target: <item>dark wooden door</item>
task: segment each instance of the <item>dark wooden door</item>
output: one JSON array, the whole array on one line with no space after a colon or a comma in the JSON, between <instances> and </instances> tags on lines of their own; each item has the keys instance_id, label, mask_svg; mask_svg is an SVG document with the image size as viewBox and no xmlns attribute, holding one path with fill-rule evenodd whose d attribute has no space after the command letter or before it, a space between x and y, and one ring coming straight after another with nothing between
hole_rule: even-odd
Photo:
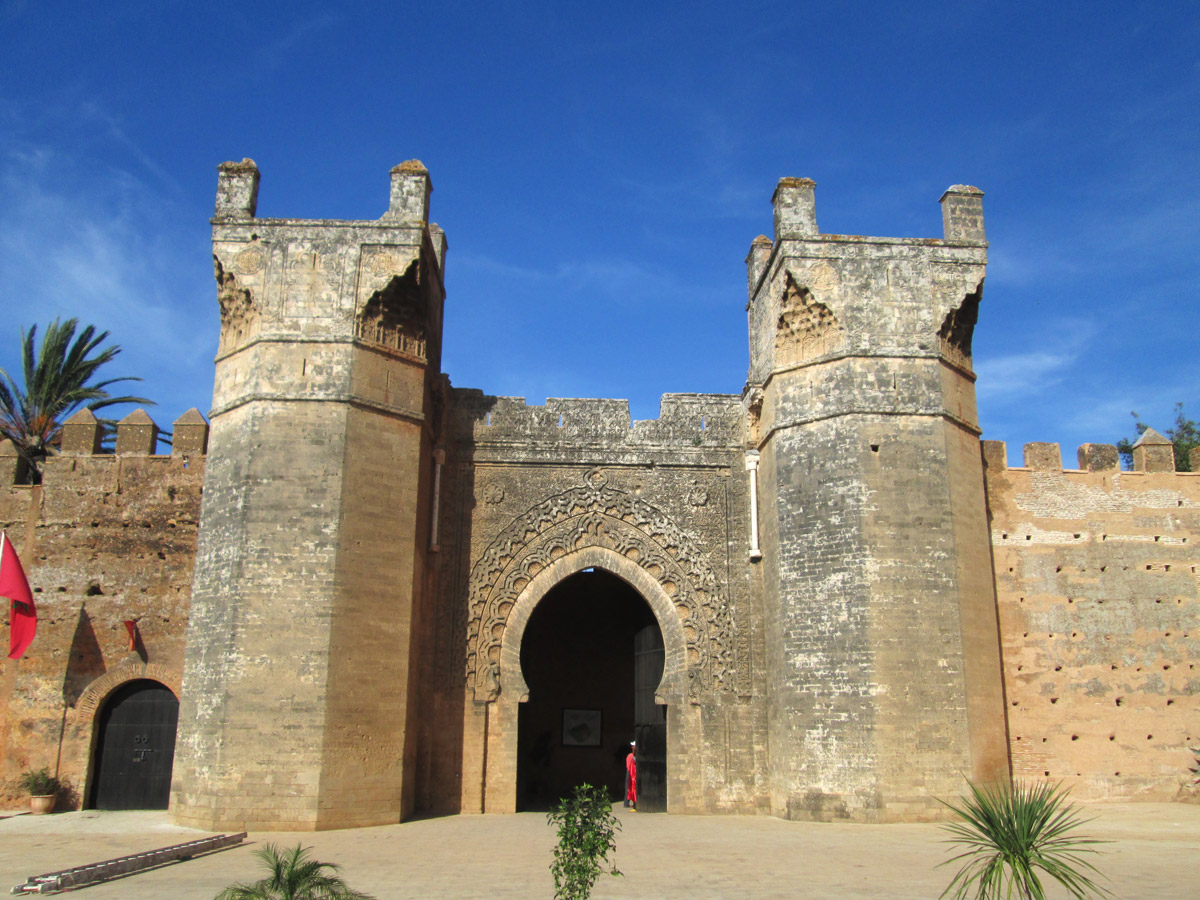
<instances>
[{"instance_id":1,"label":"dark wooden door","mask_svg":"<svg viewBox=\"0 0 1200 900\"><path fill-rule=\"evenodd\" d=\"M656 623L652 622L637 631L634 637L635 731L638 786L638 812L665 812L667 792L666 747L666 707L655 704L654 696L663 672L665 657L662 635Z\"/></svg>"},{"instance_id":2,"label":"dark wooden door","mask_svg":"<svg viewBox=\"0 0 1200 900\"><path fill-rule=\"evenodd\" d=\"M95 763L91 806L107 810L135 809L166 809L168 805L178 714L178 701L170 690L160 683L148 680L139 680L123 686L114 693L101 713Z\"/></svg>"}]
</instances>

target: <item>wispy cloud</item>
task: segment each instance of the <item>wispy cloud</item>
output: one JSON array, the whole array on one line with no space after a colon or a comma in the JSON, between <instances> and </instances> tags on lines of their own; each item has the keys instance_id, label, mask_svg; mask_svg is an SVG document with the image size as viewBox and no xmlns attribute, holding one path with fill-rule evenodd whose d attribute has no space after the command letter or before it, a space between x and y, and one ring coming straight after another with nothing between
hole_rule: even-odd
<instances>
[{"instance_id":1,"label":"wispy cloud","mask_svg":"<svg viewBox=\"0 0 1200 900\"><path fill-rule=\"evenodd\" d=\"M206 285L206 250L189 230L178 227L185 216L161 178L149 180L129 170L113 169L96 159L70 157L51 145L17 141L0 159L0 192L7 202L0 208L0 310L11 331L0 335L0 366L13 366L17 349L17 327L45 323L55 318L76 318L111 332L111 340L125 348L112 374L142 376L148 384L138 391L160 401L164 425L190 405L206 406L210 397L216 326L210 298L200 295ZM126 149L120 135L109 134L112 145Z\"/></svg>"}]
</instances>

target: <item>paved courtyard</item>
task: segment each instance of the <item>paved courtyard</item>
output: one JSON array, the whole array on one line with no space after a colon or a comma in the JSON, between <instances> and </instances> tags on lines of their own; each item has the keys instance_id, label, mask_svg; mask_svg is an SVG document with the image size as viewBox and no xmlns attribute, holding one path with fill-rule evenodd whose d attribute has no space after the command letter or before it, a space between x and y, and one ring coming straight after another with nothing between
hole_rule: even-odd
<instances>
[{"instance_id":1,"label":"paved courtyard","mask_svg":"<svg viewBox=\"0 0 1200 900\"><path fill-rule=\"evenodd\" d=\"M943 832L934 825L871 826L788 822L766 817L697 817L636 814L616 809L623 822L615 860L625 876L601 880L593 894L594 898L741 898L934 900L950 880L950 868L935 868L947 855ZM414 898L553 898L549 865L554 838L541 813L504 816L454 816L358 830L295 834L254 834L240 847L79 890L85 900L208 900L232 881L259 878L251 850L265 841L312 846L318 859L340 863L348 883L383 900ZM1200 804L1089 804L1089 835L1111 841L1096 859L1115 895L1130 900L1195 900L1200 897ZM0 820L0 893L32 875L194 839L205 833L169 825L165 813L84 811L40 817L20 815Z\"/></svg>"}]
</instances>

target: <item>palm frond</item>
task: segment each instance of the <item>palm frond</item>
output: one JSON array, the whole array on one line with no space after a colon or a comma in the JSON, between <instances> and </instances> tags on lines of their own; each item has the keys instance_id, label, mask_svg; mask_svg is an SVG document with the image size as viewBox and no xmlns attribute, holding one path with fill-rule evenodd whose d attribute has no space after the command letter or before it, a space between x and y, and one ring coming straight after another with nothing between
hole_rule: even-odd
<instances>
[{"instance_id":1,"label":"palm frond","mask_svg":"<svg viewBox=\"0 0 1200 900\"><path fill-rule=\"evenodd\" d=\"M950 895L956 900L997 900L1014 896L1030 900L1044 900L1045 890L1038 871L1060 883L1076 900L1106 896L1108 892L1096 884L1092 877L1101 877L1099 871L1084 855L1097 852L1089 846L1104 842L1076 835L1074 830L1089 820L1081 818L1077 807L1066 801L1068 791L1060 785L1047 782L982 786L968 782L970 795L947 805L960 819L943 826L951 835L949 842L964 848L941 865L961 864L942 897Z\"/></svg>"},{"instance_id":2,"label":"palm frond","mask_svg":"<svg viewBox=\"0 0 1200 900\"><path fill-rule=\"evenodd\" d=\"M47 325L39 346L37 341L38 325L21 332L21 385L6 371L0 368L0 435L11 440L37 480L40 476L41 463L59 440L63 423L81 407L96 410L122 404L154 405L148 398L130 395L113 396L108 389L114 385L140 379L128 376L96 380L97 372L121 351L118 345L102 346L108 338L108 331L97 333L94 326L88 324L77 335L78 319L56 320Z\"/></svg>"},{"instance_id":3,"label":"palm frond","mask_svg":"<svg viewBox=\"0 0 1200 900\"><path fill-rule=\"evenodd\" d=\"M283 850L270 842L253 851L269 874L253 884L233 884L217 895L216 900L375 900L371 896L351 889L337 874L336 864L320 862L311 858L310 849L299 845Z\"/></svg>"}]
</instances>

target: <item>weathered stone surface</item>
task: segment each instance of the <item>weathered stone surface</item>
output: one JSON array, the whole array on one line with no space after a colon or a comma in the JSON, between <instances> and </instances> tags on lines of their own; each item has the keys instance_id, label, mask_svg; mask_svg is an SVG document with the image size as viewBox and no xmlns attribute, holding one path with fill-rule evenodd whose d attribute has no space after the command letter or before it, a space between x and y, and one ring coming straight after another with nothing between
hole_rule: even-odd
<instances>
[{"instance_id":1,"label":"weathered stone surface","mask_svg":"<svg viewBox=\"0 0 1200 900\"><path fill-rule=\"evenodd\" d=\"M1112 445L1081 446L1078 470L1064 471L1057 443L1026 444L1023 468L1009 469L1003 442L979 442L971 349L987 259L980 190L955 185L942 197L944 239L904 239L820 234L811 179L781 179L774 194L775 239L755 238L747 259L750 378L741 395L664 394L658 419L632 422L626 400L552 398L540 405L451 385L440 369L445 235L429 218L430 174L415 159L392 170L388 210L376 221L255 219L259 171L249 159L220 166L212 236L221 326L211 425L194 409L175 422L172 455L156 456L157 426L140 410L121 421L114 455L100 453L100 426L89 412L72 418L39 486L27 486L15 446L0 443L0 522L21 552L40 608L39 636L24 659L7 663L0 689L1 778L11 802L20 769L50 764L87 799L99 718L110 693L133 679L154 678L183 696L171 802L175 821L208 829L317 829L394 821L418 812L511 812L519 802L524 634L542 599L582 571L604 568L636 591L662 635L663 673L651 699L667 708L667 808L678 813L764 813L815 820L908 821L937 817L965 774L984 781L1016 775L1072 782L1081 797L1173 799L1198 736L1200 476L1175 472L1171 444L1151 430L1135 446L1135 472L1121 472ZM123 621L135 621L140 642L131 652ZM626 735L610 734L618 771Z\"/></svg>"}]
</instances>

